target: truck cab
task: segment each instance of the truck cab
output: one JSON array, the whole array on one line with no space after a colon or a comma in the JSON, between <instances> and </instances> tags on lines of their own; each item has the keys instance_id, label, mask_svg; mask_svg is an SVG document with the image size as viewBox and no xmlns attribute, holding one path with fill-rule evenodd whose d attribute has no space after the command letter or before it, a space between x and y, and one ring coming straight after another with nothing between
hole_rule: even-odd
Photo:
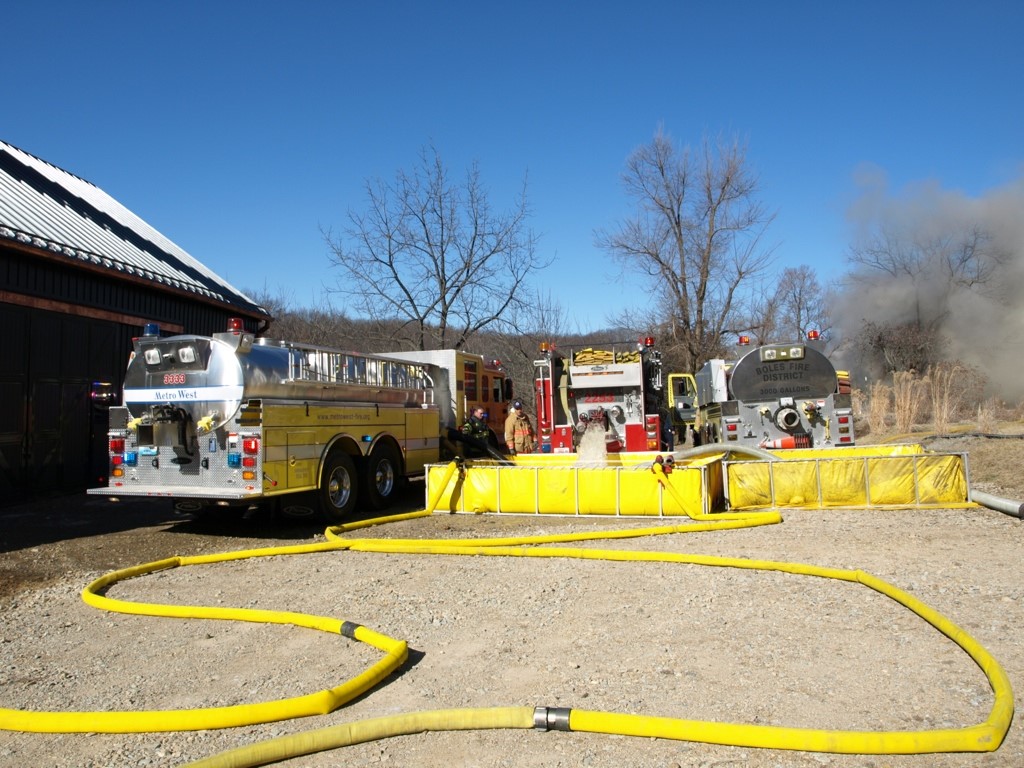
<instances>
[{"instance_id":1,"label":"truck cab","mask_svg":"<svg viewBox=\"0 0 1024 768\"><path fill-rule=\"evenodd\" d=\"M696 383L693 375L688 373L669 373L668 378L668 407L672 426L676 436L676 443L680 445L686 442L688 432L692 431L697 411L697 394Z\"/></svg>"}]
</instances>

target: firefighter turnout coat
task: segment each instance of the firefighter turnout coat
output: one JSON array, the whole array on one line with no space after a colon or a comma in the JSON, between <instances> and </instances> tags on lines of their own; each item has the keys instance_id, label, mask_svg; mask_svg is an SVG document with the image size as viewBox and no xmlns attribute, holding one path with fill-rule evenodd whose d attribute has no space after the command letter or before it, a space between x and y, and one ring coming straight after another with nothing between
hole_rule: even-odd
<instances>
[{"instance_id":1,"label":"firefighter turnout coat","mask_svg":"<svg viewBox=\"0 0 1024 768\"><path fill-rule=\"evenodd\" d=\"M505 423L505 441L509 450L518 453L532 453L535 445L535 433L528 416L520 411L511 408Z\"/></svg>"}]
</instances>

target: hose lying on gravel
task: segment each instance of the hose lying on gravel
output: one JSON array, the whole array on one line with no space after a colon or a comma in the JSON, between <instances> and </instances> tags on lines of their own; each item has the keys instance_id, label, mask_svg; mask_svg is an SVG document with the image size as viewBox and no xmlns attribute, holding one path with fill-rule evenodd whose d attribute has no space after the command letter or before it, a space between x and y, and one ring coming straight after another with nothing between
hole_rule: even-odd
<instances>
[{"instance_id":1,"label":"hose lying on gravel","mask_svg":"<svg viewBox=\"0 0 1024 768\"><path fill-rule=\"evenodd\" d=\"M1022 520L1024 520L1024 503L996 496L983 492L971 489L971 499L981 505L994 510L999 511Z\"/></svg>"},{"instance_id":2,"label":"hose lying on gravel","mask_svg":"<svg viewBox=\"0 0 1024 768\"><path fill-rule=\"evenodd\" d=\"M605 532L495 539L427 540L391 539L346 539L341 536L364 527L430 515L438 500L435 496L422 511L326 529L327 542L194 557L176 557L110 573L86 586L82 599L96 607L123 613L288 624L339 634L371 645L384 652L384 658L356 677L325 692L258 704L206 709L135 712L31 712L0 708L0 729L39 732L131 732L222 728L331 712L376 685L399 668L407 656L407 644L358 625L333 618L264 610L147 604L116 600L102 594L120 580L180 566L262 557L346 550L372 552L518 557L543 557L672 563L781 572L834 579L864 585L903 605L960 646L985 674L995 698L986 721L964 728L911 731L844 731L712 722L540 706L428 711L355 722L263 742L213 756L191 765L221 768L264 765L284 759L391 736L429 731L487 728L530 728L651 737L728 745L850 754L904 754L994 751L1001 745L1013 716L1013 694L1007 675L997 661L968 633L908 593L864 572L790 563L648 551L604 550L571 547L543 548L536 545L669 534L773 524L783 520L777 512L697 514L686 524ZM651 467L671 494L661 464ZM456 469L453 463L439 488L443 488Z\"/></svg>"}]
</instances>

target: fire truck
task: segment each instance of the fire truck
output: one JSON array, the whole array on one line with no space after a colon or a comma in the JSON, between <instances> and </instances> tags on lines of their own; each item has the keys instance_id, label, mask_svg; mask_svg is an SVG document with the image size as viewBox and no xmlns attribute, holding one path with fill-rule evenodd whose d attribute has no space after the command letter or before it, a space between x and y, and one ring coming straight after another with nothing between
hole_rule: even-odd
<instances>
[{"instance_id":1,"label":"fire truck","mask_svg":"<svg viewBox=\"0 0 1024 768\"><path fill-rule=\"evenodd\" d=\"M590 347L562 352L549 343L541 343L541 358L534 361L538 443L541 453L576 453L587 435L603 436L603 450L609 453L662 450L665 446L662 438L663 416L662 365L660 352L654 349L654 338L646 337L637 343L608 345L606 349Z\"/></svg>"},{"instance_id":2,"label":"fire truck","mask_svg":"<svg viewBox=\"0 0 1024 768\"><path fill-rule=\"evenodd\" d=\"M504 425L512 395L512 382L500 361L453 349L409 351L395 353L376 353L382 357L407 362L411 361L425 364L432 374L441 378L438 403L441 413L442 428L455 429L466 422L473 408L478 406L484 409L484 419L490 431L489 444L492 449L500 449L504 444Z\"/></svg>"},{"instance_id":3,"label":"fire truck","mask_svg":"<svg viewBox=\"0 0 1024 768\"><path fill-rule=\"evenodd\" d=\"M709 360L693 378L692 389L697 394L693 426L695 444L734 443L766 449L777 449L852 446L855 442L850 376L848 372L836 370L828 358L811 343L818 339L818 333L811 331L807 343L769 344L752 349L732 364L720 359ZM741 346L749 343L748 337L740 337Z\"/></svg>"},{"instance_id":4,"label":"fire truck","mask_svg":"<svg viewBox=\"0 0 1024 768\"><path fill-rule=\"evenodd\" d=\"M109 471L106 485L88 492L109 497L143 496L171 498L179 510L193 511L271 502L282 514L299 515L318 511L331 521L344 520L358 505L381 510L389 504L405 480L423 476L427 464L439 462L456 450L457 428L476 404L491 410L491 429L500 430L511 392L505 373L478 355L452 350L438 352L435 359L405 359L398 355L357 353L252 336L233 318L227 331L210 336L184 335L162 337L156 324L147 325L143 336L135 339L124 379L122 405L109 408Z\"/></svg>"}]
</instances>

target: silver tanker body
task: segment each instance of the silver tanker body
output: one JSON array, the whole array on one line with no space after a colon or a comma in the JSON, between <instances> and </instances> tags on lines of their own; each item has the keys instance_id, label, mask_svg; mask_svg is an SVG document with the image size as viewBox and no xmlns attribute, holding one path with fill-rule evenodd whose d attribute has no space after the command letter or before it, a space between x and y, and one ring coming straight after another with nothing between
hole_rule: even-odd
<instances>
[{"instance_id":1,"label":"silver tanker body","mask_svg":"<svg viewBox=\"0 0 1024 768\"><path fill-rule=\"evenodd\" d=\"M733 442L765 448L804 448L854 445L851 395L848 377L840 377L830 360L821 352L806 344L772 344L751 350L731 366L723 360L710 360L695 376L697 390L699 439L703 442Z\"/></svg>"},{"instance_id":2,"label":"silver tanker body","mask_svg":"<svg viewBox=\"0 0 1024 768\"><path fill-rule=\"evenodd\" d=\"M432 401L433 392L426 389L430 380L411 371L412 366L390 359L323 348L296 345L269 339L254 340L250 334L227 332L208 337L183 335L170 337L143 336L135 341L135 349L124 379L124 402L134 419L150 419L155 422L190 418L200 433L214 430L226 424L246 401L264 399L421 404Z\"/></svg>"}]
</instances>

